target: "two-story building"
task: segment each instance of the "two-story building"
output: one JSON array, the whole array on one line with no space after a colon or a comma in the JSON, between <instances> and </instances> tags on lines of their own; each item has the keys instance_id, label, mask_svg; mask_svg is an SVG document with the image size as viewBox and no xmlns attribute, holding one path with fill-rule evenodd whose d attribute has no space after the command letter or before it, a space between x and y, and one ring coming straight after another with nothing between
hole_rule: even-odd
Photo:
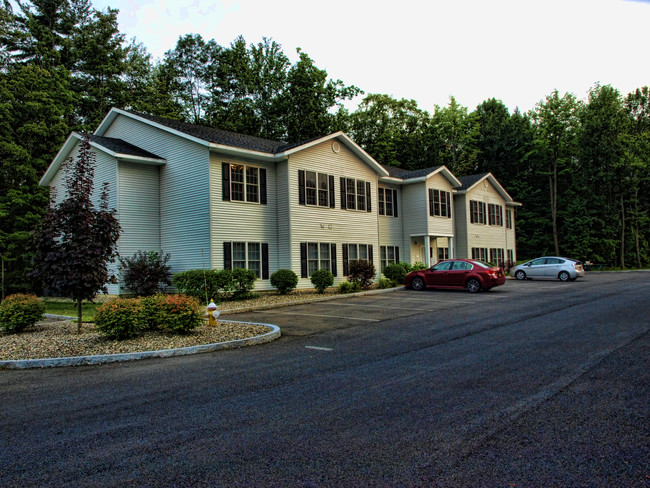
<instances>
[{"instance_id":1,"label":"two-story building","mask_svg":"<svg viewBox=\"0 0 650 488\"><path fill-rule=\"evenodd\" d=\"M387 264L399 261L433 263L445 257L469 257L472 248L482 248L484 241L474 242L472 213L460 204L470 197L489 205L511 208L515 203L490 174L482 178L498 191L481 193L443 167L412 171L382 166L345 134L340 132L298 144L288 144L113 108L89 139L96 158L95 189L98 195L103 182L108 182L110 191L109 205L117 210L122 232L117 248L122 256L130 256L138 250L170 252L172 271L202 268L247 268L255 270L260 278L255 289L272 289L268 277L277 269L292 269L300 276L299 287L312 287L308 276L317 269L329 269L338 282L345 280L350 260L370 259L380 272ZM41 185L62 189L64 180L63 162L76 156L83 135L74 132L66 141L41 180ZM514 216L506 214L512 232L502 232L502 242L495 236L485 248L496 249L494 262L511 250L514 259ZM109 287L110 293L121 293L120 284Z\"/></svg>"}]
</instances>

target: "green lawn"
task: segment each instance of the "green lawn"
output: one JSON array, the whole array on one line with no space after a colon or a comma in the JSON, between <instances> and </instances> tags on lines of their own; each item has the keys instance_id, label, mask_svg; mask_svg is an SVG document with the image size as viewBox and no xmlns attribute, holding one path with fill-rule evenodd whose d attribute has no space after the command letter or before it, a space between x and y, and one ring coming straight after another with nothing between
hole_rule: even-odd
<instances>
[{"instance_id":1,"label":"green lawn","mask_svg":"<svg viewBox=\"0 0 650 488\"><path fill-rule=\"evenodd\" d=\"M77 313L76 304L70 301L52 300L45 298L42 300L45 304L46 308L46 313L49 314L71 316L76 317ZM82 302L82 320L85 321L92 322L93 320L96 308L101 305L100 303Z\"/></svg>"}]
</instances>

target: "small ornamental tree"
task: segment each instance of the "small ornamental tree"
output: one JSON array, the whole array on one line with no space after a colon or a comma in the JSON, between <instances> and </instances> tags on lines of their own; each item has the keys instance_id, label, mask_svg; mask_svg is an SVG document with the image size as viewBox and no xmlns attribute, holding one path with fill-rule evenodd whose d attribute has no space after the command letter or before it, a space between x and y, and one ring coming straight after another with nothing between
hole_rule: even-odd
<instances>
[{"instance_id":1,"label":"small ornamental tree","mask_svg":"<svg viewBox=\"0 0 650 488\"><path fill-rule=\"evenodd\" d=\"M108 183L103 184L99 209L95 207L92 198L94 181L95 156L91 149L89 136L86 135L81 142L76 160L68 159L65 164L65 197L58 205L52 201L50 208L34 234L34 244L35 252L33 276L41 280L44 286L60 296L70 297L77 303L78 323L77 331L81 334L82 312L82 300L92 300L99 290L108 293L106 283L117 283L117 278L108 270L108 265L117 259L117 243L120 233L120 228L115 211L108 208Z\"/></svg>"},{"instance_id":2,"label":"small ornamental tree","mask_svg":"<svg viewBox=\"0 0 650 488\"><path fill-rule=\"evenodd\" d=\"M170 254L166 253L153 251L143 251L139 250L131 258L119 258L121 276L125 286L137 296L151 296L163 291L165 285L171 285L171 267L167 264L170 258Z\"/></svg>"}]
</instances>

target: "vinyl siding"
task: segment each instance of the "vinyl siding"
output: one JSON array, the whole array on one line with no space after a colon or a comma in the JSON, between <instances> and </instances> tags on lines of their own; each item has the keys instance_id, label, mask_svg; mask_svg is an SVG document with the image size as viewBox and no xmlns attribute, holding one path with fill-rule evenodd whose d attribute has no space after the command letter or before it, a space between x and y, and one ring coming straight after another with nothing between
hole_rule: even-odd
<instances>
[{"instance_id":1,"label":"vinyl siding","mask_svg":"<svg viewBox=\"0 0 650 488\"><path fill-rule=\"evenodd\" d=\"M380 245L385 246L400 246L400 259L403 248L403 220L404 210L402 206L402 187L380 184L379 186L386 189L397 191L397 199L398 217L382 215L378 215L379 223L379 237ZM375 192L377 203L379 203L378 192Z\"/></svg>"},{"instance_id":2,"label":"vinyl siding","mask_svg":"<svg viewBox=\"0 0 650 488\"><path fill-rule=\"evenodd\" d=\"M165 159L167 163L159 169L160 192L160 243L162 250L171 254L170 265L173 272L210 266L210 260L209 183L209 148L202 145L124 116L118 116L103 136L122 139Z\"/></svg>"},{"instance_id":3,"label":"vinyl siding","mask_svg":"<svg viewBox=\"0 0 650 488\"><path fill-rule=\"evenodd\" d=\"M327 141L290 156L288 164L290 223L291 259L291 269L300 277L300 242L336 243L336 249L338 275L335 279L335 285L346 279L343 275L342 243L369 244L373 246L373 259L376 269L379 270L379 252L377 182L377 174L342 144L338 153L332 151L332 141ZM334 186L335 208L329 208L303 205L299 204L298 170L317 171L334 176ZM371 212L341 209L340 177L353 178L370 182L371 188ZM312 284L308 278L299 278L299 287L311 288Z\"/></svg>"},{"instance_id":4,"label":"vinyl siding","mask_svg":"<svg viewBox=\"0 0 650 488\"><path fill-rule=\"evenodd\" d=\"M454 215L452 191L452 187L449 182L442 174L438 173L430 178L426 182L426 198L427 200L425 210L427 217L427 231L430 236L453 236L453 219ZM452 207L452 219L445 216L431 216L429 212L429 189L433 189L445 191L450 193L450 203Z\"/></svg>"},{"instance_id":5,"label":"vinyl siding","mask_svg":"<svg viewBox=\"0 0 650 488\"><path fill-rule=\"evenodd\" d=\"M277 223L278 269L291 269L292 264L291 249L291 223L290 212L291 208L290 203L289 178L289 162L285 160L276 164L276 193L277 203L276 207Z\"/></svg>"},{"instance_id":6,"label":"vinyl siding","mask_svg":"<svg viewBox=\"0 0 650 488\"><path fill-rule=\"evenodd\" d=\"M455 252L454 256L457 258L466 258L471 257L471 249L468 250L468 226L470 221L469 206L464 194L458 194L453 196L454 203L455 236L454 241Z\"/></svg>"},{"instance_id":7,"label":"vinyl siding","mask_svg":"<svg viewBox=\"0 0 650 488\"><path fill-rule=\"evenodd\" d=\"M211 253L212 268L223 269L224 263L223 242L257 242L269 244L269 274L278 269L278 214L277 207L278 195L275 163L263 163L225 157L214 153L211 157L210 172L211 215L210 219ZM239 164L266 169L267 204L233 201L224 201L222 197L222 163ZM258 279L255 285L255 290L269 290L274 288L270 285L270 280Z\"/></svg>"}]
</instances>

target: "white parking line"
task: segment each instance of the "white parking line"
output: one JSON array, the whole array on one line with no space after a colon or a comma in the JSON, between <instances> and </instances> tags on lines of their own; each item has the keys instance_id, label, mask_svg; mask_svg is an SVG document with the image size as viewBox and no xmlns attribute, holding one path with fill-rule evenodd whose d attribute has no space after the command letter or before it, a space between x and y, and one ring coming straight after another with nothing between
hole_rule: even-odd
<instances>
[{"instance_id":1,"label":"white parking line","mask_svg":"<svg viewBox=\"0 0 650 488\"><path fill-rule=\"evenodd\" d=\"M330 302L324 302L330 305L338 305L354 307L359 307L376 308L385 309L390 308L386 304L380 305L359 304L357 303L342 303L339 301L332 301ZM421 309L409 308L409 310L418 311L430 311L430 309Z\"/></svg>"},{"instance_id":2,"label":"white parking line","mask_svg":"<svg viewBox=\"0 0 650 488\"><path fill-rule=\"evenodd\" d=\"M261 310L259 311L254 311L254 313L270 313L286 315L299 315L303 316L314 317L333 318L355 320L373 322L377 322L381 321L378 319L362 318L336 315L318 314L309 313L291 312L287 312L271 310Z\"/></svg>"},{"instance_id":3,"label":"white parking line","mask_svg":"<svg viewBox=\"0 0 650 488\"><path fill-rule=\"evenodd\" d=\"M418 298L413 298L409 297L407 298L400 299L400 302L417 301L435 302L439 302L451 304L459 303L460 304L464 303L467 304L474 304L478 301L468 300L456 300L440 299Z\"/></svg>"},{"instance_id":4,"label":"white parking line","mask_svg":"<svg viewBox=\"0 0 650 488\"><path fill-rule=\"evenodd\" d=\"M306 349L318 350L321 351L333 351L333 348L322 347L314 346L305 346Z\"/></svg>"}]
</instances>

